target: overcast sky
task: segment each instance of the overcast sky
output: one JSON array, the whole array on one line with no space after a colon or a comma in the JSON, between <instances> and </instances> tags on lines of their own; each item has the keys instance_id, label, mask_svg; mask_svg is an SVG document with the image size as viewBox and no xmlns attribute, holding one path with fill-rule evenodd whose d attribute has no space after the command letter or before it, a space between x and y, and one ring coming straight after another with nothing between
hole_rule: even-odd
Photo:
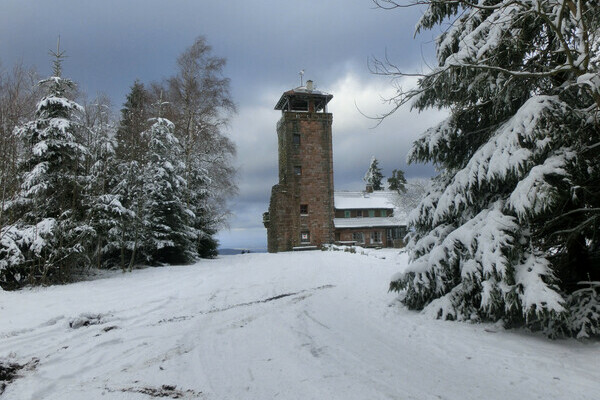
<instances>
[{"instance_id":1,"label":"overcast sky","mask_svg":"<svg viewBox=\"0 0 600 400\"><path fill-rule=\"evenodd\" d=\"M443 118L444 113L436 110L419 113L404 108L378 126L360 113L376 116L389 108L381 99L394 93L390 79L369 73L367 61L370 57L387 58L407 72L424 71L433 60L433 34L429 32L414 37L414 27L421 13L421 9L413 8L388 11L375 8L371 0L230 0L226 1L180 0L0 0L0 68L9 68L18 61L35 66L43 76L52 72L48 51L55 48L58 35L68 56L63 67L63 75L74 80L92 98L99 92L108 93L118 111L135 78L147 83L161 80L175 73L175 59L201 35L205 36L215 55L227 58L224 74L231 79L231 90L239 112L232 120L227 133L238 146L237 157L239 196L231 201L232 216L229 229L218 234L223 247L266 248L266 231L262 225L262 213L267 210L271 188L277 181L276 123L280 116L273 108L281 93L300 84L298 72L305 69L305 79L312 79L318 89L334 94L328 110L333 113L334 182L336 190L359 190L363 188L362 178L373 155L379 160L385 177L397 168L405 170L407 177L425 177L434 174L431 166L417 165L407 166L405 160L411 142L425 129ZM414 81L406 80L403 85L414 85Z\"/></svg>"}]
</instances>

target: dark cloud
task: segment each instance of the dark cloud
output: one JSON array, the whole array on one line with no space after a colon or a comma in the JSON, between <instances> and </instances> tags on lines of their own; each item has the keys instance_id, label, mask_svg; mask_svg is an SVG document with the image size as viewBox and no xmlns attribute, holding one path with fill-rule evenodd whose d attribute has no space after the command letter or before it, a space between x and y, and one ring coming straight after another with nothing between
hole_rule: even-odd
<instances>
[{"instance_id":1,"label":"dark cloud","mask_svg":"<svg viewBox=\"0 0 600 400\"><path fill-rule=\"evenodd\" d=\"M55 48L57 35L61 35L63 45L70 57L64 69L90 93L103 89L121 103L127 90L136 77L144 81L158 80L172 73L176 57L199 35L205 35L214 48L215 54L228 58L227 74L232 78L240 102L252 96L253 86L259 83L296 84L298 70L304 68L318 81L327 82L335 79L349 61L366 72L366 59L371 56L385 57L386 51L398 65L409 68L419 62L422 43L428 42L412 40L413 28L419 14L419 9L408 9L401 12L376 10L370 0L349 1L341 0L288 2L279 0L208 2L204 1L122 0L85 1L75 0L3 0L0 15L0 52L3 62L10 64L19 59L39 66L41 71L49 71L48 50Z\"/></svg>"}]
</instances>

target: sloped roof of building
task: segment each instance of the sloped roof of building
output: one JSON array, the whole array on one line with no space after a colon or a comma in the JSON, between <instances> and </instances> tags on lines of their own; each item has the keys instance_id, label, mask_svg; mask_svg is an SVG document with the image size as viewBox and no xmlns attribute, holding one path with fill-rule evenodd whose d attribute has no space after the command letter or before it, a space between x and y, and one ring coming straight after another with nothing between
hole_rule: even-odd
<instances>
[{"instance_id":1,"label":"sloped roof of building","mask_svg":"<svg viewBox=\"0 0 600 400\"><path fill-rule=\"evenodd\" d=\"M368 217L364 218L334 218L334 224L335 228L360 228L383 227L387 227L402 226L406 225L406 221L402 218L392 217Z\"/></svg>"},{"instance_id":2,"label":"sloped roof of building","mask_svg":"<svg viewBox=\"0 0 600 400\"><path fill-rule=\"evenodd\" d=\"M375 191L370 193L359 191L338 191L334 193L334 207L339 210L354 209L391 209L395 208L394 201L395 192L389 191Z\"/></svg>"},{"instance_id":3,"label":"sloped roof of building","mask_svg":"<svg viewBox=\"0 0 600 400\"><path fill-rule=\"evenodd\" d=\"M334 224L335 228L359 228L382 227L406 226L407 222L407 215L396 207L395 203L397 194L392 191L375 191L371 193L360 191L338 191L334 193L334 207L339 210L364 209L393 209L393 216L387 217L364 217L342 218L334 218Z\"/></svg>"}]
</instances>

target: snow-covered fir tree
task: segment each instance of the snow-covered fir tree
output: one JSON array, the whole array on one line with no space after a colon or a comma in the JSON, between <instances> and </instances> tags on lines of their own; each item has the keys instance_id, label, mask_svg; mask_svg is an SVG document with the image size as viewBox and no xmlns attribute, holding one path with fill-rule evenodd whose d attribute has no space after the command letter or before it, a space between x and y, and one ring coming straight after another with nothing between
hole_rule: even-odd
<instances>
[{"instance_id":1,"label":"snow-covered fir tree","mask_svg":"<svg viewBox=\"0 0 600 400\"><path fill-rule=\"evenodd\" d=\"M373 190L380 191L378 190L383 190L382 182L383 178L382 174L381 169L378 164L378 160L373 156L370 162L369 167L363 179L367 184L372 186Z\"/></svg>"},{"instance_id":2,"label":"snow-covered fir tree","mask_svg":"<svg viewBox=\"0 0 600 400\"><path fill-rule=\"evenodd\" d=\"M122 269L132 269L135 264L147 261L138 250L145 239L143 236L145 232L143 216L144 201L143 192L143 175L148 149L148 138L141 134L149 127L149 113L150 105L149 96L141 82L135 81L121 111L121 119L116 136L116 160L117 172L110 183L111 193L115 195L123 209L116 224L110 229L106 244L107 256L112 259L118 257ZM118 253L111 253L109 249L118 249Z\"/></svg>"},{"instance_id":3,"label":"snow-covered fir tree","mask_svg":"<svg viewBox=\"0 0 600 400\"><path fill-rule=\"evenodd\" d=\"M116 257L120 249L114 240L109 240L125 216L132 218L131 212L122 206L119 195L113 191L112 185L118 176L118 166L116 156L117 141L115 135L115 127L106 114L109 107L97 100L90 108L93 110L86 109L86 114L97 114L92 118L85 118L88 120L86 128L89 136L89 154L88 158L89 170L87 174L86 197L85 201L89 222L95 232L95 240L89 252L97 268L113 265L119 261Z\"/></svg>"},{"instance_id":4,"label":"snow-covered fir tree","mask_svg":"<svg viewBox=\"0 0 600 400\"><path fill-rule=\"evenodd\" d=\"M568 334L582 336L600 334L600 307L598 294L600 277L600 70L600 8L596 1L550 0L483 0L478 2L458 1L425 1L428 7L417 26L417 32L452 22L437 40L437 67L420 79L417 89L399 94L394 100L397 107L410 101L418 111L434 106L450 109L450 117L427 131L413 145L409 158L411 162L433 162L440 171L430 192L409 217L413 229L408 246L411 262L407 270L392 279L391 289L404 292L404 303L414 309L423 309L436 317L461 320L503 320L509 324L523 324L532 329L542 329L550 335ZM391 0L376 0L385 8L404 4ZM376 64L381 73L392 71L383 64Z\"/></svg>"},{"instance_id":5,"label":"snow-covered fir tree","mask_svg":"<svg viewBox=\"0 0 600 400\"><path fill-rule=\"evenodd\" d=\"M86 244L93 235L93 231L87 223L82 198L84 179L83 163L87 149L76 140L78 125L76 115L82 111L82 107L67 97L75 87L73 82L61 76L61 65L63 53L57 50L54 61L53 76L39 83L47 93L37 104L35 119L16 128L16 134L25 142L21 165L21 187L12 199L8 208L14 216L14 223L1 229L0 236L0 286L11 288L30 283L67 282L75 270L86 265Z\"/></svg>"},{"instance_id":6,"label":"snow-covered fir tree","mask_svg":"<svg viewBox=\"0 0 600 400\"><path fill-rule=\"evenodd\" d=\"M148 140L148 156L143 175L143 194L144 202L143 213L144 227L147 232L144 236L143 252L147 255L148 262L152 264L162 264L185 263L194 260L196 256L194 228L189 225L189 221L193 221L194 215L187 207L183 197L187 183L181 174L184 170L184 165L181 160L182 150L178 140L174 135L174 124L167 119L158 117L149 130L144 133Z\"/></svg>"}]
</instances>

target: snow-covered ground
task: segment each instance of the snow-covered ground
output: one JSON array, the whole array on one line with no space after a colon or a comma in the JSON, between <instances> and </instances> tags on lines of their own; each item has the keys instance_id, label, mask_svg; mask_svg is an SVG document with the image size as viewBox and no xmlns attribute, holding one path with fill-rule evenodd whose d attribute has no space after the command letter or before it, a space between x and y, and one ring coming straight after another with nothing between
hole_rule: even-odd
<instances>
[{"instance_id":1,"label":"snow-covered ground","mask_svg":"<svg viewBox=\"0 0 600 400\"><path fill-rule=\"evenodd\" d=\"M551 341L538 335L502 329L490 324L473 325L432 320L395 304L395 294L386 292L390 276L405 266L406 256L383 250L366 255L319 251L295 253L235 255L187 266L142 269L129 274L115 273L101 279L62 286L0 293L0 361L29 365L20 371L21 376L7 386L0 399L147 399L160 396L206 399L420 399L597 399L600 394L600 344L563 340Z\"/></svg>"}]
</instances>

